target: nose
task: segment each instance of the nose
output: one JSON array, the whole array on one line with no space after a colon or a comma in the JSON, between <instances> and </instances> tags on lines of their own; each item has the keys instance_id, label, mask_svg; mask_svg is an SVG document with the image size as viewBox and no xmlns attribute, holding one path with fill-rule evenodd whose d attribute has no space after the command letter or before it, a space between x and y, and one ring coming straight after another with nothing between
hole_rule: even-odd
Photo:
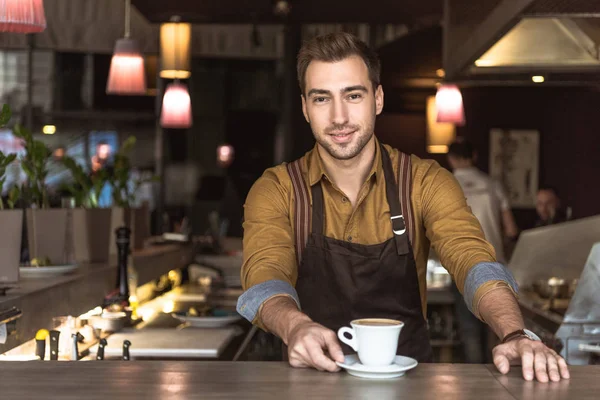
<instances>
[{"instance_id":1,"label":"nose","mask_svg":"<svg viewBox=\"0 0 600 400\"><path fill-rule=\"evenodd\" d=\"M331 112L332 113L331 118L333 124L338 125L343 125L348 123L348 111L347 106L344 101L339 100L335 100L332 107Z\"/></svg>"}]
</instances>

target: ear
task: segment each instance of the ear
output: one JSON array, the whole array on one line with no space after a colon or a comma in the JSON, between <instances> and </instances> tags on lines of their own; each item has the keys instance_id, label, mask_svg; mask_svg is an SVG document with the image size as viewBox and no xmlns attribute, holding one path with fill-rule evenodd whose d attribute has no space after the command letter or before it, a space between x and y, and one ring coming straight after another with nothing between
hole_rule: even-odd
<instances>
[{"instance_id":1,"label":"ear","mask_svg":"<svg viewBox=\"0 0 600 400\"><path fill-rule=\"evenodd\" d=\"M302 110L305 118L308 123L310 123L310 121L307 110L306 105L306 100L304 95L301 95L302 103Z\"/></svg>"},{"instance_id":2,"label":"ear","mask_svg":"<svg viewBox=\"0 0 600 400\"><path fill-rule=\"evenodd\" d=\"M378 115L382 112L384 104L384 93L381 85L379 85L376 90L375 95L376 115Z\"/></svg>"}]
</instances>

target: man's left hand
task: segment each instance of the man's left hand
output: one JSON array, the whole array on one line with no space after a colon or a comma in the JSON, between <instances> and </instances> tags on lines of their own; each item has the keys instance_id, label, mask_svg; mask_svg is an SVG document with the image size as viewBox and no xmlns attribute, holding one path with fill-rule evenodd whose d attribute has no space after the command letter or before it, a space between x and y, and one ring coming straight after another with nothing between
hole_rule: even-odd
<instances>
[{"instance_id":1,"label":"man's left hand","mask_svg":"<svg viewBox=\"0 0 600 400\"><path fill-rule=\"evenodd\" d=\"M561 379L569 379L570 375L567 365L564 359L553 350L549 348L543 343L539 341L534 341L527 338L518 338L496 346L493 350L493 361L498 370L503 374L508 373L511 364L518 364L520 360L522 367L522 371L524 379L530 381L535 377L539 382L548 382L549 379L555 382Z\"/></svg>"}]
</instances>

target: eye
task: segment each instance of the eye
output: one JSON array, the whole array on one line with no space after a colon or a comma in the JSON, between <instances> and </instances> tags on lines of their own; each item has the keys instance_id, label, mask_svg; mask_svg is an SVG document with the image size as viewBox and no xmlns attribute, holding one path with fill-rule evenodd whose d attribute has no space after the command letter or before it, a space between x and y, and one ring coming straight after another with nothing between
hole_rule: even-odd
<instances>
[{"instance_id":1,"label":"eye","mask_svg":"<svg viewBox=\"0 0 600 400\"><path fill-rule=\"evenodd\" d=\"M348 96L349 101L350 100L358 100L362 98L363 97L361 93L353 93Z\"/></svg>"},{"instance_id":2,"label":"eye","mask_svg":"<svg viewBox=\"0 0 600 400\"><path fill-rule=\"evenodd\" d=\"M314 103L323 103L327 101L328 99L325 97L314 97L313 100Z\"/></svg>"}]
</instances>

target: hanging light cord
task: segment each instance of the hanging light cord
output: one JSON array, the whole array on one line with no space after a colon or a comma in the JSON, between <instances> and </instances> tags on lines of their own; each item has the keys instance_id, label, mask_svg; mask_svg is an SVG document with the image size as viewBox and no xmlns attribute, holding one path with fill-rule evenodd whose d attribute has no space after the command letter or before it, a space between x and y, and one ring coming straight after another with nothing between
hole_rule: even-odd
<instances>
[{"instance_id":1,"label":"hanging light cord","mask_svg":"<svg viewBox=\"0 0 600 400\"><path fill-rule=\"evenodd\" d=\"M170 19L173 23L174 35L174 43L173 47L174 53L175 75L175 80L174 78L175 83L179 83L179 78L178 74L179 70L178 54L178 28L180 21L181 23L181 18L178 16L174 16Z\"/></svg>"},{"instance_id":2,"label":"hanging light cord","mask_svg":"<svg viewBox=\"0 0 600 400\"><path fill-rule=\"evenodd\" d=\"M129 38L130 36L131 23L130 19L131 15L131 0L125 0L125 38Z\"/></svg>"}]
</instances>

